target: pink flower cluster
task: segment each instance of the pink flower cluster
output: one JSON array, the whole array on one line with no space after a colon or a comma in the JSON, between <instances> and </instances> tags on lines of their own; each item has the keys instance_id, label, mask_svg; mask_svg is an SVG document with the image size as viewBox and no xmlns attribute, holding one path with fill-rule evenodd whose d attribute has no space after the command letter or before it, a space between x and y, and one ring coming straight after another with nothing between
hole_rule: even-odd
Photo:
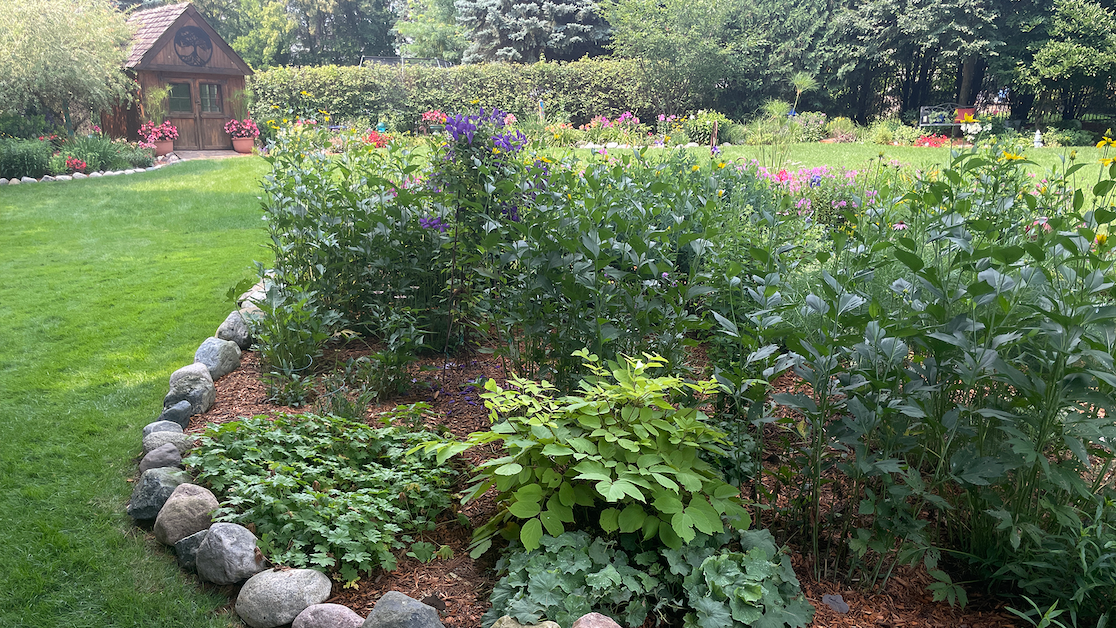
<instances>
[{"instance_id":1,"label":"pink flower cluster","mask_svg":"<svg viewBox=\"0 0 1116 628\"><path fill-rule=\"evenodd\" d=\"M258 137L260 132L255 122L249 118L245 118L243 121L232 119L227 122L224 126L225 132L233 138L254 138Z\"/></svg>"},{"instance_id":2,"label":"pink flower cluster","mask_svg":"<svg viewBox=\"0 0 1116 628\"><path fill-rule=\"evenodd\" d=\"M439 110L430 110L423 113L420 121L425 124L445 124L447 119L447 115Z\"/></svg>"},{"instance_id":3,"label":"pink flower cluster","mask_svg":"<svg viewBox=\"0 0 1116 628\"><path fill-rule=\"evenodd\" d=\"M140 126L139 135L144 138L147 143L153 143L159 141L169 141L177 139L179 135L176 127L169 121L165 121L161 124L155 126L154 122L149 121Z\"/></svg>"}]
</instances>

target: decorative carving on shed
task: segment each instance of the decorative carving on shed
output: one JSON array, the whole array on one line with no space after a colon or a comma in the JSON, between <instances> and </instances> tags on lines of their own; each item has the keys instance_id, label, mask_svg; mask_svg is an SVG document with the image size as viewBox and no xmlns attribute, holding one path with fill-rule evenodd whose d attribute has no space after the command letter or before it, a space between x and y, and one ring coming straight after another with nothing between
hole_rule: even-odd
<instances>
[{"instance_id":1,"label":"decorative carving on shed","mask_svg":"<svg viewBox=\"0 0 1116 628\"><path fill-rule=\"evenodd\" d=\"M213 43L209 35L202 29L196 26L191 25L180 28L176 33L174 39L174 47L178 58L188 65L195 67L205 67L213 56Z\"/></svg>"}]
</instances>

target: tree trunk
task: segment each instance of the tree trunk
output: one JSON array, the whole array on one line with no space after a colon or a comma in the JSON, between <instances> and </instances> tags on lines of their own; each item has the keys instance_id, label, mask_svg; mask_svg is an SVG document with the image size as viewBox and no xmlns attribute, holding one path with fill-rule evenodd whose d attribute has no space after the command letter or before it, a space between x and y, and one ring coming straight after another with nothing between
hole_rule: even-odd
<instances>
[{"instance_id":1,"label":"tree trunk","mask_svg":"<svg viewBox=\"0 0 1116 628\"><path fill-rule=\"evenodd\" d=\"M974 79L976 73L978 57L976 55L972 55L965 60L961 66L961 79L957 102L961 106L968 106L972 104L975 98L975 94L973 93Z\"/></svg>"},{"instance_id":2,"label":"tree trunk","mask_svg":"<svg viewBox=\"0 0 1116 628\"><path fill-rule=\"evenodd\" d=\"M867 123L868 115L869 100L874 101L871 88L874 77L873 68L870 66L865 69L859 90L859 94L856 118L859 123L863 124Z\"/></svg>"}]
</instances>

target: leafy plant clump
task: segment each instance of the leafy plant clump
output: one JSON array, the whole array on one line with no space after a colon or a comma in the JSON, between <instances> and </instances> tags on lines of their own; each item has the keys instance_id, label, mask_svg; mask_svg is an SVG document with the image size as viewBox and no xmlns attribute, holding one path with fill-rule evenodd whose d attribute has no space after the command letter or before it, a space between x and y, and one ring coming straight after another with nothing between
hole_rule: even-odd
<instances>
[{"instance_id":1,"label":"leafy plant clump","mask_svg":"<svg viewBox=\"0 0 1116 628\"><path fill-rule=\"evenodd\" d=\"M650 613L677 621L688 628L739 627L781 628L807 626L815 611L802 594L788 556L778 550L767 530L703 535L678 550L640 550L630 537L619 543L589 536L585 531L567 532L557 537L544 537L539 548L528 552L519 546L496 564L502 576L491 596L492 607L481 623L487 625L506 613L523 624L536 624L545 618L567 626L583 614L596 611L613 618L626 626L642 626Z\"/></svg>"},{"instance_id":2,"label":"leafy plant clump","mask_svg":"<svg viewBox=\"0 0 1116 628\"><path fill-rule=\"evenodd\" d=\"M479 497L495 485L501 510L474 534L474 556L486 551L497 532L520 540L527 551L539 548L544 531L555 538L571 527L599 530L603 534L640 532L644 541L658 538L664 546L677 549L701 535L723 532L723 516L734 526L746 530L751 520L741 502L738 489L726 483L719 473L697 454L704 451L723 455L724 434L707 425L705 414L692 407L675 408L669 402L672 395L712 393L715 381L689 383L675 377L648 377L647 370L667 365L661 357L629 358L602 368L598 357L583 350L576 353L595 376L581 383L582 394L553 399L553 385L513 377L509 391L488 380L484 396L496 424L491 431L474 433L464 442L430 442L421 449L436 453L439 463L474 446L502 440L507 455L486 462L477 468L476 484L466 491L465 501Z\"/></svg>"},{"instance_id":3,"label":"leafy plant clump","mask_svg":"<svg viewBox=\"0 0 1116 628\"><path fill-rule=\"evenodd\" d=\"M198 471L198 479L216 492L222 505L214 514L214 521L254 524L263 550L273 563L300 567L315 566L336 570L348 585L376 567L392 570L396 563L395 551L415 542L413 535L433 529L435 517L450 504L448 489L457 472L425 455L404 455L416 443L441 440L439 435L425 431L408 431L394 427L376 428L341 418L305 415L282 415L273 421L261 416L210 428L187 462Z\"/></svg>"}]
</instances>

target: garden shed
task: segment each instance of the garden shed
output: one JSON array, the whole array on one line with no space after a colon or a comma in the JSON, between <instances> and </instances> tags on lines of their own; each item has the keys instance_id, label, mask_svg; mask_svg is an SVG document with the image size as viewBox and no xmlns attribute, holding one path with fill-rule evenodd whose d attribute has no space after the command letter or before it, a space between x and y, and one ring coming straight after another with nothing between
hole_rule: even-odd
<instances>
[{"instance_id":1,"label":"garden shed","mask_svg":"<svg viewBox=\"0 0 1116 628\"><path fill-rule=\"evenodd\" d=\"M178 129L179 137L174 143L175 150L222 149L231 148L231 140L224 130L225 122L234 117L229 96L243 91L246 77L253 71L225 42L189 2L138 11L129 17L128 22L137 28L125 66L133 75L140 90L169 86L167 117ZM103 118L103 126L112 136L136 139L141 121L137 105L119 106Z\"/></svg>"}]
</instances>

